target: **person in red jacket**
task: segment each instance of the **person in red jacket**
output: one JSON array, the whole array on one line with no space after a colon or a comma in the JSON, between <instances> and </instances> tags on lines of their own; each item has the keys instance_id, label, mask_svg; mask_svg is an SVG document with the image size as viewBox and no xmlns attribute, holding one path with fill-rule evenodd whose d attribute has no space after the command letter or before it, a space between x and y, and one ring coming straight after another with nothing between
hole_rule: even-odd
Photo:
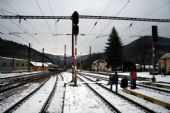
<instances>
[{"instance_id":1,"label":"person in red jacket","mask_svg":"<svg viewBox=\"0 0 170 113\"><path fill-rule=\"evenodd\" d=\"M134 69L130 72L131 80L131 89L135 89L136 87L137 74L135 69Z\"/></svg>"}]
</instances>

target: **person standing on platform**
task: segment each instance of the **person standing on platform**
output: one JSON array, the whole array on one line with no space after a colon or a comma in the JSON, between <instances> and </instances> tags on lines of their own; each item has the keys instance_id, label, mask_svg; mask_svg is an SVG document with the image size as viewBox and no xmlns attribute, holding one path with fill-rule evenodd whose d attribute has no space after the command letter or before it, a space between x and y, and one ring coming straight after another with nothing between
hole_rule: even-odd
<instances>
[{"instance_id":1,"label":"person standing on platform","mask_svg":"<svg viewBox=\"0 0 170 113\"><path fill-rule=\"evenodd\" d=\"M134 69L130 72L131 80L131 89L135 89L136 87L137 74L135 69Z\"/></svg>"}]
</instances>

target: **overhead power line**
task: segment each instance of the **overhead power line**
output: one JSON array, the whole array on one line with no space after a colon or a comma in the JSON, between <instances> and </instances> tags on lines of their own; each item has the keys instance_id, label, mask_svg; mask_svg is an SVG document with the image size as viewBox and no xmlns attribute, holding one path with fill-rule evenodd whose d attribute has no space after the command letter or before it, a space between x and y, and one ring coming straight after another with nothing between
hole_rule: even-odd
<instances>
[{"instance_id":1,"label":"overhead power line","mask_svg":"<svg viewBox=\"0 0 170 113\"><path fill-rule=\"evenodd\" d=\"M116 17L125 9L130 2L129 0L128 1L119 11L115 16ZM108 26L112 23L112 19L110 22L105 25L105 27L99 32L101 33L105 30L107 30L105 29L109 27Z\"/></svg>"},{"instance_id":2,"label":"overhead power line","mask_svg":"<svg viewBox=\"0 0 170 113\"><path fill-rule=\"evenodd\" d=\"M101 14L99 15L102 16L104 14L110 5L112 1L113 0L110 0L107 4L105 8ZM94 29L97 24L99 20L97 18L97 20L94 25L91 31Z\"/></svg>"},{"instance_id":3,"label":"overhead power line","mask_svg":"<svg viewBox=\"0 0 170 113\"><path fill-rule=\"evenodd\" d=\"M40 42L42 40L37 40L36 37L34 37L30 32L29 33L27 29L25 33L25 28L22 26L21 27L21 23L19 26L16 22L15 24L14 21L10 20L12 22L16 25L23 31L24 31L22 34L26 34L32 38L34 38L36 41ZM2 11L6 12L10 14L17 15L19 15L17 10L13 7L6 1L7 4L14 12L6 10L7 9L0 9ZM25 42L30 43L30 42L20 36L20 33L19 35L14 33L12 35L16 37L20 38L25 41ZM29 24L36 32L39 32L32 24L27 21L26 20L24 17L25 22ZM6 30L11 32L11 30L6 27L2 25L1 25L5 30L6 28ZM49 41L50 40L45 41L49 43L48 45L51 45ZM19 19L19 22L21 22L21 19ZM11 33L8 34L11 36ZM15 40L17 43L16 39ZM3 35L5 35L4 33ZM15 12L17 13L14 13Z\"/></svg>"},{"instance_id":4,"label":"overhead power line","mask_svg":"<svg viewBox=\"0 0 170 113\"><path fill-rule=\"evenodd\" d=\"M18 15L14 13L5 9L0 9L1 11L9 13L14 15Z\"/></svg>"},{"instance_id":5,"label":"overhead power line","mask_svg":"<svg viewBox=\"0 0 170 113\"><path fill-rule=\"evenodd\" d=\"M35 0L36 3L42 15L44 16L44 14L37 0ZM53 33L49 24L47 21L48 20L45 20L51 34L53 34Z\"/></svg>"},{"instance_id":6,"label":"overhead power line","mask_svg":"<svg viewBox=\"0 0 170 113\"><path fill-rule=\"evenodd\" d=\"M48 4L51 12L51 15L54 16L54 11L53 13L52 7L50 1L51 0L48 0Z\"/></svg>"},{"instance_id":7,"label":"overhead power line","mask_svg":"<svg viewBox=\"0 0 170 113\"><path fill-rule=\"evenodd\" d=\"M163 8L164 8L170 4L170 1L167 2L159 7L155 10L154 10L145 16L145 18L154 14L161 10ZM130 23L131 24L122 31L124 31L132 27L133 26L135 25L133 24L137 24L133 21L134 22ZM141 31L141 32L144 31L145 31L146 28L143 28L145 29ZM140 33L140 32L139 32L139 33Z\"/></svg>"},{"instance_id":8,"label":"overhead power line","mask_svg":"<svg viewBox=\"0 0 170 113\"><path fill-rule=\"evenodd\" d=\"M6 0L5 1L9 7L13 10L18 14L20 13L13 7L12 8L11 4Z\"/></svg>"}]
</instances>

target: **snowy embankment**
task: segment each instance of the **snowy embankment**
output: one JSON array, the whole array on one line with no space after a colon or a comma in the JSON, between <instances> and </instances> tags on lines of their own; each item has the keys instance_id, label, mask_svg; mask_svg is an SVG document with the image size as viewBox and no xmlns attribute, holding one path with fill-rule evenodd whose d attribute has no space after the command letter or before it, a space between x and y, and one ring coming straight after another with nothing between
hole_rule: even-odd
<instances>
[{"instance_id":1,"label":"snowy embankment","mask_svg":"<svg viewBox=\"0 0 170 113\"><path fill-rule=\"evenodd\" d=\"M7 73L1 74L0 72L0 76L1 80L3 78L13 77L18 76L28 75L37 74L45 73L42 71L35 71L33 72L26 72L12 73Z\"/></svg>"}]
</instances>

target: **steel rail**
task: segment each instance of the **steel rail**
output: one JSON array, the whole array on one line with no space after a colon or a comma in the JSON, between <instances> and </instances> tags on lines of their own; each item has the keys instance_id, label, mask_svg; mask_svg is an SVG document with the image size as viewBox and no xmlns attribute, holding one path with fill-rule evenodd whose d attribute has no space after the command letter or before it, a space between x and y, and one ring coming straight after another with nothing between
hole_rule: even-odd
<instances>
[{"instance_id":1,"label":"steel rail","mask_svg":"<svg viewBox=\"0 0 170 113\"><path fill-rule=\"evenodd\" d=\"M58 76L56 74L57 77L54 85L52 90L45 103L43 107L40 112L41 113L47 113L47 110L50 104L55 93L56 88L57 86Z\"/></svg>"},{"instance_id":2,"label":"steel rail","mask_svg":"<svg viewBox=\"0 0 170 113\"><path fill-rule=\"evenodd\" d=\"M103 88L111 92L124 99L132 103L132 104L137 106L141 108L147 112L152 113L156 113L156 112L138 103L126 97L125 96L110 90L111 89L107 88L104 86L98 83L95 84L97 84ZM82 76L91 81L96 82L92 80L80 74Z\"/></svg>"},{"instance_id":3,"label":"steel rail","mask_svg":"<svg viewBox=\"0 0 170 113\"><path fill-rule=\"evenodd\" d=\"M5 109L4 113L12 113L16 108L17 110L17 106L18 107L26 101L24 100L27 100L29 98L38 91L39 91L39 90L43 85L44 87L44 84L50 79L47 79L47 80L43 82L40 86L29 94L19 101L10 107L6 110Z\"/></svg>"},{"instance_id":4,"label":"steel rail","mask_svg":"<svg viewBox=\"0 0 170 113\"><path fill-rule=\"evenodd\" d=\"M162 89L157 87L151 86L140 84L135 84L138 86L151 89L157 91L161 92L170 93L170 91L168 90ZM108 81L110 79L103 77L99 77L95 75L89 77L92 77L103 80L107 80ZM84 74L84 75L89 76L88 74ZM102 75L104 75L103 73ZM123 78L123 75L122 76Z\"/></svg>"},{"instance_id":5,"label":"steel rail","mask_svg":"<svg viewBox=\"0 0 170 113\"><path fill-rule=\"evenodd\" d=\"M88 84L86 82L86 84L88 87L89 88L100 98L101 98L104 103L106 103L111 110L117 112L118 113L122 113L120 111L107 100L94 89ZM85 81L79 77L78 78L83 81Z\"/></svg>"},{"instance_id":6,"label":"steel rail","mask_svg":"<svg viewBox=\"0 0 170 113\"><path fill-rule=\"evenodd\" d=\"M21 79L25 79L21 81L20 79L21 82L15 85L12 85L15 83L12 83L1 86L0 90L0 94L5 92L10 91L14 89L24 85L28 83L29 82L34 82L34 81L43 79L49 76L45 74L45 76L41 75L37 75L35 78L35 75L31 76L29 76L26 78L19 78Z\"/></svg>"}]
</instances>

